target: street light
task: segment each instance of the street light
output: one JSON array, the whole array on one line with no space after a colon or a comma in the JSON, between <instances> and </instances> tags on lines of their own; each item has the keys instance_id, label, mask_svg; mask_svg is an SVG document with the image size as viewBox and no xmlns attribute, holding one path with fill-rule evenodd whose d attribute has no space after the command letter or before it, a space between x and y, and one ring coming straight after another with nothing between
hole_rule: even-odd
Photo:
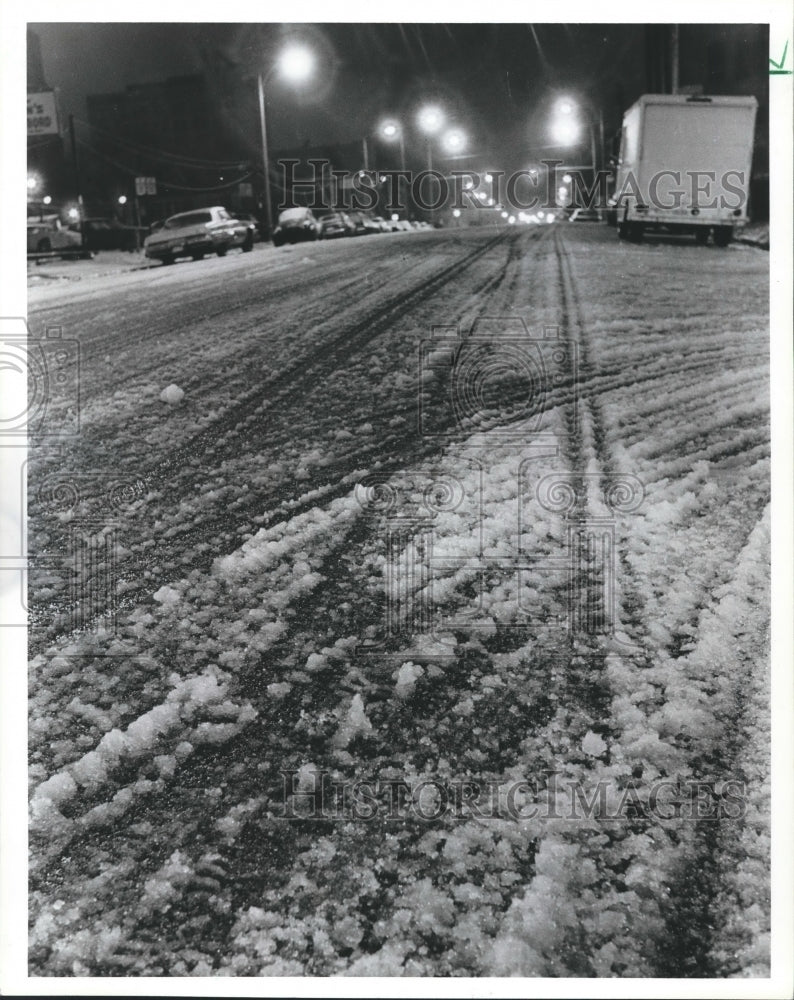
<instances>
[{"instance_id":1,"label":"street light","mask_svg":"<svg viewBox=\"0 0 794 1000\"><path fill-rule=\"evenodd\" d=\"M446 151L451 154L459 153L466 146L466 138L463 132L457 129L449 132L444 135L442 141L443 146Z\"/></svg>"},{"instance_id":2,"label":"street light","mask_svg":"<svg viewBox=\"0 0 794 1000\"><path fill-rule=\"evenodd\" d=\"M560 98L555 105L555 110L557 117L552 120L552 133L555 140L564 146L571 146L578 143L581 127L576 115L579 105L568 98ZM590 137L592 167L594 179L598 168L596 145L595 124L596 114L594 106L588 100L583 102L587 115L587 125ZM603 166L604 158L604 131L603 112L599 109L598 114L601 160Z\"/></svg>"},{"instance_id":3,"label":"street light","mask_svg":"<svg viewBox=\"0 0 794 1000\"><path fill-rule=\"evenodd\" d=\"M405 156L404 135L403 130L399 123L392 121L386 121L380 126L379 135L389 142L398 141L400 154L400 169L404 173L406 169L405 162Z\"/></svg>"},{"instance_id":4,"label":"street light","mask_svg":"<svg viewBox=\"0 0 794 1000\"><path fill-rule=\"evenodd\" d=\"M443 111L437 105L428 105L420 109L417 118L419 128L426 134L427 164L428 172L432 171L432 159L431 136L437 133L443 126L445 119Z\"/></svg>"},{"instance_id":5,"label":"street light","mask_svg":"<svg viewBox=\"0 0 794 1000\"><path fill-rule=\"evenodd\" d=\"M552 126L552 134L556 142L563 146L569 146L573 145L577 142L579 135L579 126L575 121L569 118L560 118L554 120Z\"/></svg>"},{"instance_id":6,"label":"street light","mask_svg":"<svg viewBox=\"0 0 794 1000\"><path fill-rule=\"evenodd\" d=\"M289 82L297 84L308 78L313 71L315 59L312 51L302 45L292 44L283 50L271 68L265 75L259 73L257 78L264 177L264 197L268 238L271 234L273 229L272 207L270 192L270 176L266 119L266 98L265 87L276 70Z\"/></svg>"}]
</instances>

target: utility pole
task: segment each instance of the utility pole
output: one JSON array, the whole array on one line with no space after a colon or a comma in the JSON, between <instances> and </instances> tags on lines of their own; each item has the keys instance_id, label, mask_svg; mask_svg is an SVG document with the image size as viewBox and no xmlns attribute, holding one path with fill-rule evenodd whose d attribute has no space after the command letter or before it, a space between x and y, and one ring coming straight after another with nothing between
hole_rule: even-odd
<instances>
[{"instance_id":1,"label":"utility pole","mask_svg":"<svg viewBox=\"0 0 794 1000\"><path fill-rule=\"evenodd\" d=\"M273 220L270 181L270 170L267 137L265 81L261 73L257 77L262 153L264 180L264 197L267 232L267 240L272 239L273 225Z\"/></svg>"},{"instance_id":2,"label":"utility pole","mask_svg":"<svg viewBox=\"0 0 794 1000\"><path fill-rule=\"evenodd\" d=\"M672 25L671 49L671 94L676 95L679 91L679 24Z\"/></svg>"},{"instance_id":3,"label":"utility pole","mask_svg":"<svg viewBox=\"0 0 794 1000\"><path fill-rule=\"evenodd\" d=\"M74 179L78 205L80 234L82 243L84 244L83 197L82 197L78 154L76 141L74 121L74 116L70 112L69 119L69 128L72 152Z\"/></svg>"}]
</instances>

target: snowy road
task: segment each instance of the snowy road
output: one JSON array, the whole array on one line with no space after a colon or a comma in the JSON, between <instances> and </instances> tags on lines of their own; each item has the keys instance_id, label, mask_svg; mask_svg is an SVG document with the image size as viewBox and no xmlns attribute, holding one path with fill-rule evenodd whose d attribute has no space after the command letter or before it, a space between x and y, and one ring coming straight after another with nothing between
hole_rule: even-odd
<instances>
[{"instance_id":1,"label":"snowy road","mask_svg":"<svg viewBox=\"0 0 794 1000\"><path fill-rule=\"evenodd\" d=\"M654 240L626 246L605 226L411 233L274 250L31 288L29 323L35 335L54 325L80 344L80 432L30 451L31 630L32 974L289 975L768 976L768 564L769 558L768 255L751 247L712 248ZM52 425L74 428L75 401L66 394L51 403ZM179 403L160 399L169 384L185 392Z\"/></svg>"}]
</instances>

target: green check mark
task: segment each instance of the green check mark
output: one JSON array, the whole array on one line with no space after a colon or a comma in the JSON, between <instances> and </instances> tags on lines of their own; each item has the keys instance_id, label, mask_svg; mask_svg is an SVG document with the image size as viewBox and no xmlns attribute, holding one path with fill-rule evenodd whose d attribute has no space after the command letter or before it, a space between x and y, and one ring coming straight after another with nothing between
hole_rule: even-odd
<instances>
[{"instance_id":1,"label":"green check mark","mask_svg":"<svg viewBox=\"0 0 794 1000\"><path fill-rule=\"evenodd\" d=\"M769 75L792 75L792 71L790 70L783 69L786 59L788 44L788 40L784 47L783 54L779 63L775 62L772 58L769 58L770 65L775 68L769 70Z\"/></svg>"}]
</instances>

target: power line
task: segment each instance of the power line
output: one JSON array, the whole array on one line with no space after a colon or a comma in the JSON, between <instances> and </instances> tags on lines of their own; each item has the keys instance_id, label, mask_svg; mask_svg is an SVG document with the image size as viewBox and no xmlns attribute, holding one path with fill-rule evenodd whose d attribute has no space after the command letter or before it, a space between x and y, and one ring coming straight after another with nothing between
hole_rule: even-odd
<instances>
[{"instance_id":1,"label":"power line","mask_svg":"<svg viewBox=\"0 0 794 1000\"><path fill-rule=\"evenodd\" d=\"M242 158L231 161L213 161L176 154L127 139L121 137L90 123L75 118L76 122L86 127L93 132L98 133L121 146L126 146L134 151L149 155L151 159L158 159L166 161L172 161L176 164L197 169L228 169L239 168L241 162L246 162Z\"/></svg>"},{"instance_id":2,"label":"power line","mask_svg":"<svg viewBox=\"0 0 794 1000\"><path fill-rule=\"evenodd\" d=\"M253 170L248 172L232 180L219 185L211 186L197 187L182 185L167 181L158 179L158 184L166 189L199 192L206 192L224 190L235 186L246 181L254 175ZM140 170L120 163L82 139L77 138L78 145L87 149L93 154L124 173L131 177L140 175Z\"/></svg>"}]
</instances>

